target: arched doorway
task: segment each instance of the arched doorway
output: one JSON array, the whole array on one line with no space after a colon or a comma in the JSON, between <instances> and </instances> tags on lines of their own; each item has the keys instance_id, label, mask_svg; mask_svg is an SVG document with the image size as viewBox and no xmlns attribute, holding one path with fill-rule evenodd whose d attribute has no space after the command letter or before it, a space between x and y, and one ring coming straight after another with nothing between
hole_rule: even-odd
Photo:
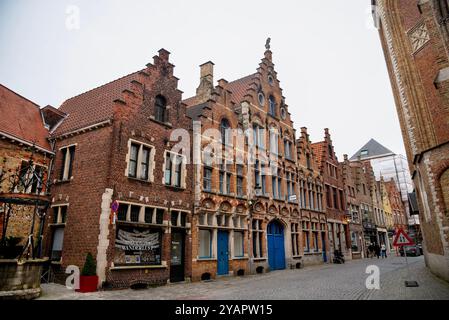
<instances>
[{"instance_id":1,"label":"arched doorway","mask_svg":"<svg viewBox=\"0 0 449 320\"><path fill-rule=\"evenodd\" d=\"M267 230L268 254L269 265L271 270L280 270L285 269L285 259L284 236L284 227L279 221L275 220L268 225Z\"/></svg>"}]
</instances>

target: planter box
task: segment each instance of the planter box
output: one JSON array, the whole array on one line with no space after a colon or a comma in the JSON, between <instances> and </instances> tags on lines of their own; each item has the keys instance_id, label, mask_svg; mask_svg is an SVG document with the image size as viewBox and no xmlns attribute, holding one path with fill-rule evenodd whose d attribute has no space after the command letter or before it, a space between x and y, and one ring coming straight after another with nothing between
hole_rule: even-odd
<instances>
[{"instance_id":1,"label":"planter box","mask_svg":"<svg viewBox=\"0 0 449 320\"><path fill-rule=\"evenodd\" d=\"M80 276L80 287L77 291L76 289L77 292L86 293L93 292L97 291L98 285L98 280L99 280L98 276Z\"/></svg>"},{"instance_id":2,"label":"planter box","mask_svg":"<svg viewBox=\"0 0 449 320\"><path fill-rule=\"evenodd\" d=\"M33 299L39 297L41 293L40 283L42 268L44 264L49 260L45 259L18 261L15 259L9 260L0 260L0 299L11 299L15 300L22 299Z\"/></svg>"}]
</instances>

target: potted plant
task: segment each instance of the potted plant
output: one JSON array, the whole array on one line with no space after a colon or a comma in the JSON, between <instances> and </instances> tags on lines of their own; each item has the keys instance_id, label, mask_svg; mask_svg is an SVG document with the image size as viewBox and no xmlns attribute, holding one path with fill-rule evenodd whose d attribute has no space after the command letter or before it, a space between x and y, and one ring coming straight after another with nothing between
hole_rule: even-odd
<instances>
[{"instance_id":1,"label":"potted plant","mask_svg":"<svg viewBox=\"0 0 449 320\"><path fill-rule=\"evenodd\" d=\"M96 274L96 264L93 257L91 253L89 252L86 257L86 260L80 276L80 288L76 291L84 293L93 292L97 291L98 285L98 277Z\"/></svg>"}]
</instances>

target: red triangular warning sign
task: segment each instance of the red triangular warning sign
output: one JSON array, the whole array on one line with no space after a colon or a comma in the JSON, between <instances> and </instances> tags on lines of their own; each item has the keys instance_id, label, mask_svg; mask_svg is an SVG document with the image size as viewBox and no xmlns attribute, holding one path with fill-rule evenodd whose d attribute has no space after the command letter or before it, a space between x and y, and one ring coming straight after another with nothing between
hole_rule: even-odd
<instances>
[{"instance_id":1,"label":"red triangular warning sign","mask_svg":"<svg viewBox=\"0 0 449 320\"><path fill-rule=\"evenodd\" d=\"M398 229L395 236L393 243L393 246L409 246L414 245L414 242L413 241L403 229Z\"/></svg>"}]
</instances>

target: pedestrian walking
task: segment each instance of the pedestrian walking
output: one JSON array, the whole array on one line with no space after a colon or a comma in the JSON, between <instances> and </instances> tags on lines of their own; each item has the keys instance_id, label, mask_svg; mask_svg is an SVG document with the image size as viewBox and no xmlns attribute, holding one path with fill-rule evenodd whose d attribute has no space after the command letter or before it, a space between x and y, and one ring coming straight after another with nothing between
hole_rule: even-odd
<instances>
[{"instance_id":1,"label":"pedestrian walking","mask_svg":"<svg viewBox=\"0 0 449 320\"><path fill-rule=\"evenodd\" d=\"M382 244L381 248L381 252L382 258L387 258L386 248L385 244Z\"/></svg>"},{"instance_id":2,"label":"pedestrian walking","mask_svg":"<svg viewBox=\"0 0 449 320\"><path fill-rule=\"evenodd\" d=\"M375 244L371 243L370 244L368 247L368 257L372 259L374 255L374 245Z\"/></svg>"},{"instance_id":3,"label":"pedestrian walking","mask_svg":"<svg viewBox=\"0 0 449 320\"><path fill-rule=\"evenodd\" d=\"M376 255L378 259L380 258L380 254L381 250L380 246L376 243L374 249Z\"/></svg>"}]
</instances>

